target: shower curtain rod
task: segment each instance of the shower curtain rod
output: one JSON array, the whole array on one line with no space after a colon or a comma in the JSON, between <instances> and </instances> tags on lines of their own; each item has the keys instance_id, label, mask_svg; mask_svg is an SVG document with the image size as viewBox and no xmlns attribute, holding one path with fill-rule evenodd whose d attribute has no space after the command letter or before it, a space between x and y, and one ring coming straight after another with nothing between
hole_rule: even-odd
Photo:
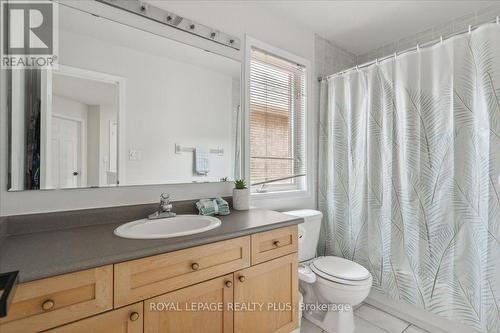
<instances>
[{"instance_id":1,"label":"shower curtain rod","mask_svg":"<svg viewBox=\"0 0 500 333\"><path fill-rule=\"evenodd\" d=\"M364 64L354 66L345 70L332 74L322 77L318 77L318 81L323 81L333 77L344 75L346 73L363 68L365 68L383 61L405 54L413 52L417 52L421 49L425 47L429 47L442 43L446 40L467 33L469 33L478 28L484 25L494 23L500 26L500 16L498 16L494 19L491 19L482 23L475 25L469 25L467 29L444 36L440 36L440 38L429 41L422 44L417 43L417 46L401 51L397 51L390 55L381 58L377 58L368 62L362 63Z\"/></svg>"}]
</instances>

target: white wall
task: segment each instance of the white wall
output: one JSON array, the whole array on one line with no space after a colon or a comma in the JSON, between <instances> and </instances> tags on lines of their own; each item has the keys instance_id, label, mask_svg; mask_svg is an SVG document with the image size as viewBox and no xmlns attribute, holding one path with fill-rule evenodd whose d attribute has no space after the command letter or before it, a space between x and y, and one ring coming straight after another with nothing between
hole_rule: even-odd
<instances>
[{"instance_id":1,"label":"white wall","mask_svg":"<svg viewBox=\"0 0 500 333\"><path fill-rule=\"evenodd\" d=\"M102 141L100 127L101 129L101 108L97 105L88 105L87 110L87 182L84 186L96 186L100 185L100 175L101 173L100 162L101 146Z\"/></svg>"},{"instance_id":2,"label":"white wall","mask_svg":"<svg viewBox=\"0 0 500 333\"><path fill-rule=\"evenodd\" d=\"M88 105L72 99L53 93L53 116L61 115L86 121L87 117Z\"/></svg>"},{"instance_id":3,"label":"white wall","mask_svg":"<svg viewBox=\"0 0 500 333\"><path fill-rule=\"evenodd\" d=\"M229 74L140 51L132 47L125 47L78 33L60 31L60 63L68 66L106 73L123 78L126 89L124 123L125 146L119 149L126 156L124 167L119 173L120 185L136 185L217 181L224 177L233 178L233 114L232 97L233 79ZM206 175L196 175L193 171L194 154L186 152L181 154L175 154L175 143L190 147L200 146L209 149L223 148L224 152L222 156L210 153L210 172ZM140 153L140 159L130 159L127 154L132 150ZM164 38L156 37L151 42L161 43ZM96 20L95 24L99 25L102 20Z\"/></svg>"},{"instance_id":4,"label":"white wall","mask_svg":"<svg viewBox=\"0 0 500 333\"><path fill-rule=\"evenodd\" d=\"M110 143L111 145L110 136L110 124L113 122L117 122L118 116L118 111L116 105L99 105L99 136L100 140L99 147L99 161L100 165L99 170L99 185L104 186L108 185L107 173L110 169Z\"/></svg>"},{"instance_id":5,"label":"white wall","mask_svg":"<svg viewBox=\"0 0 500 333\"><path fill-rule=\"evenodd\" d=\"M417 43L421 45L425 44L429 42L438 40L442 36L447 36L456 33L466 31L469 25L475 26L486 22L495 20L500 14L500 3L496 3L485 8L481 8L464 16L457 17L448 21L440 22L436 25L427 27L423 30L408 35L380 46L372 50L357 55L357 63L360 64L373 61L377 58L381 58L392 55L396 52L402 51L416 47Z\"/></svg>"},{"instance_id":6,"label":"white wall","mask_svg":"<svg viewBox=\"0 0 500 333\"><path fill-rule=\"evenodd\" d=\"M283 17L278 13L261 6L259 1L149 1L155 5L212 26L219 27L223 31L234 34L244 40L246 34L258 40L307 60L313 65L310 71L312 85L309 89L308 94L311 99L308 121L308 136L310 140L309 145L308 158L313 160L313 168L307 172L316 184L317 172L317 118L318 110L316 104L318 85L315 73L315 37L313 33L303 29L297 24ZM316 207L316 191L314 187L309 197L301 197L295 198L285 197L262 200L251 200L254 207L284 210ZM241 59L245 57L240 54ZM224 17L221 22L221 15Z\"/></svg>"},{"instance_id":7,"label":"white wall","mask_svg":"<svg viewBox=\"0 0 500 333\"><path fill-rule=\"evenodd\" d=\"M154 202L158 200L160 192L165 191L171 193L174 200L191 199L219 195L226 196L231 194L232 183L145 186L112 188L44 191L7 192L7 112L5 74L2 70L0 81L0 100L1 104L0 123L1 144L0 151L0 215L7 215L112 206ZM200 1L176 2L161 1L158 5L189 18L237 36L243 40L245 33L249 35L314 62L314 33L308 31L260 6L259 1L237 2L230 3L223 1L212 2ZM175 31L154 22L146 22L140 17L133 14L125 13L105 5L92 1L63 1L74 6L96 9L102 16L141 25L145 28L198 46L243 61L243 46L240 52L230 49L179 31ZM269 207L282 209L316 207L315 197L293 201L269 203Z\"/></svg>"}]
</instances>

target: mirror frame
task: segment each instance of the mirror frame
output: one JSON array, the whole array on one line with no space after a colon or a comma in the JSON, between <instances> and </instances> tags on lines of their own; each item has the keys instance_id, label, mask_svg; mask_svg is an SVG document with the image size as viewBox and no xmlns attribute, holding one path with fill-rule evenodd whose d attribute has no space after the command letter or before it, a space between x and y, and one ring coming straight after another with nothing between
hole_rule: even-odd
<instances>
[{"instance_id":1,"label":"mirror frame","mask_svg":"<svg viewBox=\"0 0 500 333\"><path fill-rule=\"evenodd\" d=\"M57 2L58 5L75 10L142 31L211 53L240 63L239 115L237 123L239 132L232 144L240 149L234 153L239 153L239 168L234 170L234 179L243 177L247 168L244 154L246 137L244 98L244 88L245 67L242 60L241 51L195 36L183 31L179 31L162 24L117 8L95 1L90 2L84 1L70 1L66 3ZM123 133L125 126L125 115L126 105L125 101L126 85L125 80L118 76L102 73L103 82L117 84L119 89L119 108L117 117L118 121L117 180L117 185L97 186L86 186L70 188L13 189L12 188L12 111L12 73L13 69L4 69L6 74L7 104L7 125L8 129L7 152L7 192L34 191L74 190L85 189L100 189L149 186L198 184L211 183L222 183L231 182L231 180L225 181L196 182L198 181L186 182L155 183L147 184L136 184L130 185L120 184L120 170L124 167L126 154L120 154L120 147L125 145ZM82 73L91 71L64 65L58 66L68 69L75 77L78 72ZM91 75L89 78L96 79Z\"/></svg>"}]
</instances>

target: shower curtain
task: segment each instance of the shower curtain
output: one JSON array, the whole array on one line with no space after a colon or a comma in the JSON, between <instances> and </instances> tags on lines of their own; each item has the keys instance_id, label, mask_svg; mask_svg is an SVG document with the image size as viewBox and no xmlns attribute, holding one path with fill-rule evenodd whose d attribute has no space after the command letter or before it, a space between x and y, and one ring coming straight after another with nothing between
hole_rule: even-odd
<instances>
[{"instance_id":1,"label":"shower curtain","mask_svg":"<svg viewBox=\"0 0 500 333\"><path fill-rule=\"evenodd\" d=\"M466 34L454 37L436 45L364 68L332 77L321 85L319 205L324 215L324 223L319 249L319 253L344 257L362 264L373 274L373 288L383 294L469 326L481 332L500 333L500 25L488 24Z\"/></svg>"}]
</instances>

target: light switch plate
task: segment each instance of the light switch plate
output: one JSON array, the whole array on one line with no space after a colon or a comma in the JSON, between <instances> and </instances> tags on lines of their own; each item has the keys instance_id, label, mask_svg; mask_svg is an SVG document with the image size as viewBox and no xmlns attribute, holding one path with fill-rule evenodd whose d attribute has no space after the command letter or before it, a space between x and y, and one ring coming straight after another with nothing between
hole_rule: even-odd
<instances>
[{"instance_id":1,"label":"light switch plate","mask_svg":"<svg viewBox=\"0 0 500 333\"><path fill-rule=\"evenodd\" d=\"M141 160L142 158L142 151L138 150L129 150L129 160Z\"/></svg>"}]
</instances>

